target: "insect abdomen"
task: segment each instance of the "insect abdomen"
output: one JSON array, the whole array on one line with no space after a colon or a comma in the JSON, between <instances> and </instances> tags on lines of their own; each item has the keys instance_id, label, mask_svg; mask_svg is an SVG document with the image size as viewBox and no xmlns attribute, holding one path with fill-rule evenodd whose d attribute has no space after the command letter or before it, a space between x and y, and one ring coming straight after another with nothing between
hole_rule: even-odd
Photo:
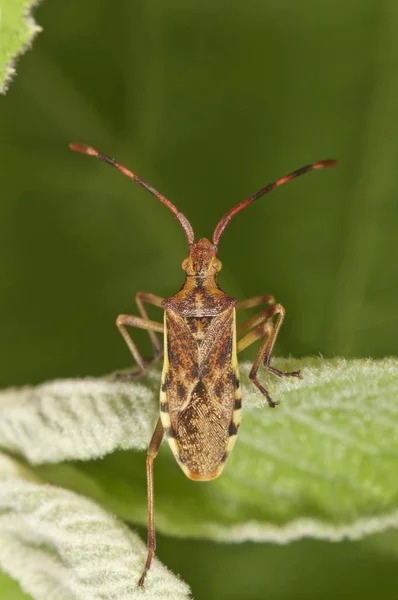
<instances>
[{"instance_id":1,"label":"insect abdomen","mask_svg":"<svg viewBox=\"0 0 398 600\"><path fill-rule=\"evenodd\" d=\"M228 440L228 430L226 426L221 403L217 402L217 398L212 397L203 381L198 381L193 391L187 407L179 414L177 431L178 461L183 465L197 478L213 478L218 466L222 463L222 459L225 452Z\"/></svg>"}]
</instances>

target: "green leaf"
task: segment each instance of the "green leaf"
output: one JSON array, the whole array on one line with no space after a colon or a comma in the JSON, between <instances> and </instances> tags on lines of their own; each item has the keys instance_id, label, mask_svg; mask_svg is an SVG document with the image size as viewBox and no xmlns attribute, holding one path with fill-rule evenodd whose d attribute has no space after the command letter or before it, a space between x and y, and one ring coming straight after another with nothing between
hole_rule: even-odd
<instances>
[{"instance_id":1,"label":"green leaf","mask_svg":"<svg viewBox=\"0 0 398 600\"><path fill-rule=\"evenodd\" d=\"M398 421L395 403L398 386L398 360L393 358L378 361L308 358L300 360L276 360L275 365L284 370L303 369L304 380L278 379L271 375L265 378L272 396L280 401L280 406L271 411L248 379L249 364L241 366L244 405L243 420L237 444L222 476L211 483L198 484L185 478L175 463L168 448L164 447L155 463L156 513L158 530L175 535L205 537L218 540L239 541L245 540L285 542L303 537L312 537L328 539L359 538L370 533L398 526L398 481L396 475L398 452ZM154 369L148 377L127 385L103 379L88 380L86 389L81 381L58 382L20 391L5 391L0 396L0 447L24 454L37 462L53 462L54 456L60 459L66 439L74 441L68 447L67 457L100 456L120 447L140 449L148 443L156 418L158 372ZM146 498L144 456L130 451L116 452L100 461L36 467L36 472L48 481L89 495L125 519L137 523L146 523ZM117 438L116 431L124 431L124 437ZM69 385L69 395L62 392ZM92 386L96 386L96 402ZM105 434L109 421L109 437Z\"/></svg>"},{"instance_id":2,"label":"green leaf","mask_svg":"<svg viewBox=\"0 0 398 600\"><path fill-rule=\"evenodd\" d=\"M15 64L16 58L28 48L36 35L41 31L41 28L36 24L31 15L32 8L37 4L37 0L0 0L0 93L5 93L12 77L15 75Z\"/></svg>"},{"instance_id":3,"label":"green leaf","mask_svg":"<svg viewBox=\"0 0 398 600\"><path fill-rule=\"evenodd\" d=\"M0 567L21 583L23 589L39 600L104 600L108 599L131 600L135 598L162 599L184 599L189 597L188 587L156 560L151 571L151 577L147 579L144 592L138 588L137 582L145 561L146 549L142 541L122 523L91 501L73 493L44 484L24 467L4 455L0 455Z\"/></svg>"},{"instance_id":4,"label":"green leaf","mask_svg":"<svg viewBox=\"0 0 398 600\"><path fill-rule=\"evenodd\" d=\"M2 600L27 600L31 597L24 594L17 582L13 580L4 573L0 573L0 596Z\"/></svg>"},{"instance_id":5,"label":"green leaf","mask_svg":"<svg viewBox=\"0 0 398 600\"><path fill-rule=\"evenodd\" d=\"M43 384L36 387L12 388L0 392L0 447L24 456L32 463L57 462L69 459L87 459L96 458L120 448L141 450L146 448L156 416L155 391L158 381L158 376L156 372L150 377L134 383L133 387L129 384L111 380L111 378L92 379L61 380Z\"/></svg>"}]
</instances>

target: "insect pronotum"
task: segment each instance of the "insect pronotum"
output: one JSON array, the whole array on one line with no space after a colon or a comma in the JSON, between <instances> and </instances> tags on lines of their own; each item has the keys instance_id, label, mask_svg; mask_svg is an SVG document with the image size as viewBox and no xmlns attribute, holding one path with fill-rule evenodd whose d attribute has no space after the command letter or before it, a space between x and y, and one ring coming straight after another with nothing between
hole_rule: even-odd
<instances>
[{"instance_id":1,"label":"insect pronotum","mask_svg":"<svg viewBox=\"0 0 398 600\"><path fill-rule=\"evenodd\" d=\"M160 415L148 448L146 463L148 504L148 552L144 569L138 584L143 585L155 551L153 463L165 433L176 460L188 478L198 481L213 480L220 474L233 447L240 425L242 405L237 355L259 339L261 343L249 375L250 379L264 396L271 408L277 405L257 377L260 364L278 377L300 377L299 371L283 372L270 365L271 354L285 315L285 308L270 294L263 294L240 301L224 293L217 283L217 274L222 265L217 256L219 240L232 217L262 196L296 177L311 171L337 165L336 160L325 160L307 165L269 184L237 205L224 215L215 227L212 240L202 238L195 242L193 229L187 218L167 199L145 181L110 157L86 145L70 144L71 149L97 158L108 163L141 185L165 205L175 216L184 230L189 247L189 255L181 263L186 275L183 287L174 295L166 299L151 293L137 291L136 302L141 316L119 315L116 323L138 366L138 371L131 375L137 377L145 372L149 363L163 356L163 367L160 391ZM145 361L127 331L128 326L147 330L153 346L153 360ZM237 328L235 321L236 311L262 306L261 310ZM164 323L148 319L145 302L164 310ZM164 344L162 348L156 333L164 333Z\"/></svg>"}]
</instances>

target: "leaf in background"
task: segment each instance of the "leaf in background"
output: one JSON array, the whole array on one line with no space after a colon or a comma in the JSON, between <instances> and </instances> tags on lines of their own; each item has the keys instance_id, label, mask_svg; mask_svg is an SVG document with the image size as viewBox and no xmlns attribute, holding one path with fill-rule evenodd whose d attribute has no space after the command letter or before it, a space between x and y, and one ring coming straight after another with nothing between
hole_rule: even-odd
<instances>
[{"instance_id":1,"label":"leaf in background","mask_svg":"<svg viewBox=\"0 0 398 600\"><path fill-rule=\"evenodd\" d=\"M21 583L23 589L39 600L132 600L137 597L160 600L185 599L189 597L189 588L156 560L143 592L136 585L146 557L146 549L139 537L118 520L91 501L73 493L44 484L16 462L4 455L0 455L0 567Z\"/></svg>"},{"instance_id":2,"label":"leaf in background","mask_svg":"<svg viewBox=\"0 0 398 600\"><path fill-rule=\"evenodd\" d=\"M398 525L398 481L396 475L398 452L398 423L395 402L398 385L398 359L356 360L309 358L301 360L278 360L274 363L283 370L304 369L304 381L280 380L270 376L269 388L273 396L282 402L276 410L269 410L247 377L249 364L241 365L245 406L244 417L238 443L222 476L210 484L197 484L186 479L175 464L170 452L161 452L155 467L158 529L166 533L233 541L247 540L284 542L306 536L335 540L346 537L355 538ZM123 447L142 448L148 441L156 419L157 392L155 388L156 370L147 378L131 384L129 388L104 380L89 381L86 389L81 381L57 382L29 390L3 392L0 396L0 446L14 452L19 451L42 462L54 462L53 449L58 458L65 439L74 440L75 446L68 446L68 456L78 458L91 452L95 458L122 446L113 432L124 431ZM146 523L145 470L143 456L134 452L118 452L101 461L37 467L36 472L48 481L90 495L125 519L138 523ZM39 397L42 390L52 390L54 397L43 402ZM143 432L128 430L128 422L140 422ZM64 392L61 399L56 393L57 387L61 390L69 385L70 402ZM137 401L126 402L127 389L133 394L137 387ZM106 436L105 414L110 423L110 436ZM92 401L92 385L98 395L98 404ZM106 398L110 399L113 388L115 394L105 412ZM147 401L143 402L145 386L148 386ZM103 385L104 395L98 393Z\"/></svg>"},{"instance_id":3,"label":"leaf in background","mask_svg":"<svg viewBox=\"0 0 398 600\"><path fill-rule=\"evenodd\" d=\"M17 57L24 52L31 43L33 39L41 30L31 16L31 10L38 0L0 0L0 94L5 93L10 80L15 74L15 69L14 64Z\"/></svg>"},{"instance_id":4,"label":"leaf in background","mask_svg":"<svg viewBox=\"0 0 398 600\"><path fill-rule=\"evenodd\" d=\"M26 595L21 589L17 582L12 579L5 574L0 572L0 596L2 600L28 600L32 597Z\"/></svg>"},{"instance_id":5,"label":"leaf in background","mask_svg":"<svg viewBox=\"0 0 398 600\"><path fill-rule=\"evenodd\" d=\"M117 449L145 449L152 432L152 424L156 418L155 394L153 385L157 380L156 375L146 379L145 384L135 381L133 389L129 384L105 379L83 379L56 381L37 386L18 389L11 388L0 392L0 447L24 455L31 463L58 462L68 459L88 459L100 457Z\"/></svg>"},{"instance_id":6,"label":"leaf in background","mask_svg":"<svg viewBox=\"0 0 398 600\"><path fill-rule=\"evenodd\" d=\"M362 540L333 543L320 540L306 539L286 545L244 543L240 544L222 544L201 540L186 540L160 536L158 540L159 553L169 561L174 570L179 569L191 586L195 599L214 600L221 598L227 600L375 600L395 600L395 591L398 585L397 555L379 550L387 533L380 533Z\"/></svg>"}]
</instances>

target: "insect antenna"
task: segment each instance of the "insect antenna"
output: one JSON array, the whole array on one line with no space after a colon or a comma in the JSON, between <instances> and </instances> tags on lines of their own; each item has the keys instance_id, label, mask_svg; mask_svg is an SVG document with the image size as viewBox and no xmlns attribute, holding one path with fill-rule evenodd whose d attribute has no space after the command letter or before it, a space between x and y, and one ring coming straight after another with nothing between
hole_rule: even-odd
<instances>
[{"instance_id":1,"label":"insect antenna","mask_svg":"<svg viewBox=\"0 0 398 600\"><path fill-rule=\"evenodd\" d=\"M178 210L173 203L166 198L144 180L128 169L114 160L114 159L104 154L89 146L77 143L71 143L68 147L72 150L95 157L109 164L117 169L122 173L135 181L163 203L175 216L180 223L185 233L189 245L193 244L194 240L194 233L190 223L183 213Z\"/></svg>"},{"instance_id":2,"label":"insect antenna","mask_svg":"<svg viewBox=\"0 0 398 600\"><path fill-rule=\"evenodd\" d=\"M265 186L253 195L239 203L221 218L216 227L213 234L213 242L215 246L217 246L222 233L234 215L241 211L260 197L270 192L280 186L295 178L311 171L337 165L339 161L332 159L327 159L304 166L277 180Z\"/></svg>"}]
</instances>

